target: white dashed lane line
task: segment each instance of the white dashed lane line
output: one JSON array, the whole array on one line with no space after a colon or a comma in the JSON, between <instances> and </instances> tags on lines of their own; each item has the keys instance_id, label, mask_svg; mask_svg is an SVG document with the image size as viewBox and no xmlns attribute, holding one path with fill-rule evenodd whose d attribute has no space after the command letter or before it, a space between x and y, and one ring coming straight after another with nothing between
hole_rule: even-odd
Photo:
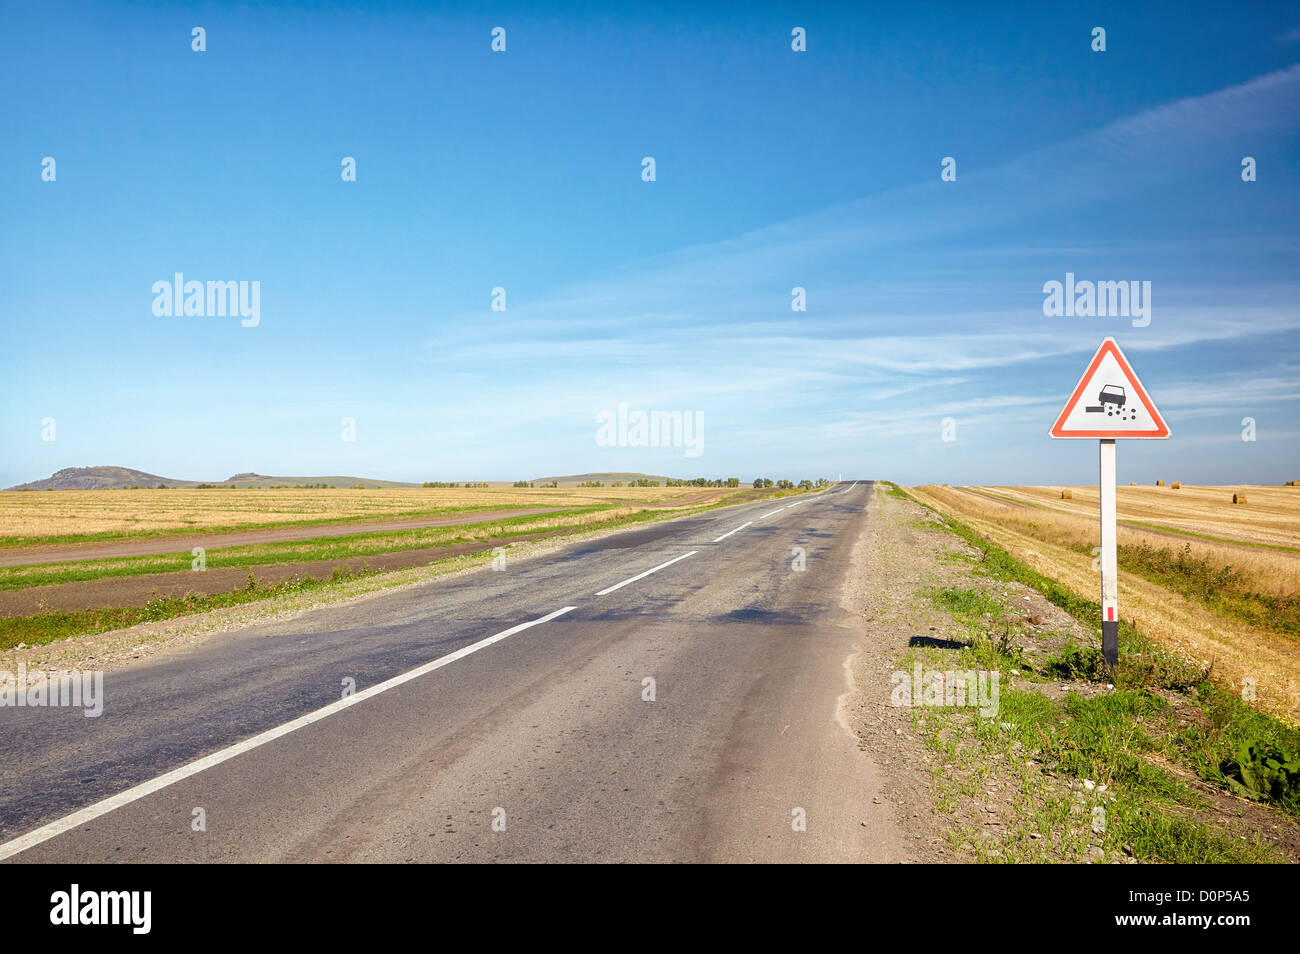
<instances>
[{"instance_id":1,"label":"white dashed lane line","mask_svg":"<svg viewBox=\"0 0 1300 954\"><path fill-rule=\"evenodd\" d=\"M597 596L602 596L615 591L633 582L637 581L669 566L677 562L693 555L699 551L691 551L623 581L600 591L595 594Z\"/></svg>"},{"instance_id":2,"label":"white dashed lane line","mask_svg":"<svg viewBox=\"0 0 1300 954\"><path fill-rule=\"evenodd\" d=\"M712 541L715 543L720 542L735 533L753 524L751 520L742 525L731 530Z\"/></svg>"}]
</instances>

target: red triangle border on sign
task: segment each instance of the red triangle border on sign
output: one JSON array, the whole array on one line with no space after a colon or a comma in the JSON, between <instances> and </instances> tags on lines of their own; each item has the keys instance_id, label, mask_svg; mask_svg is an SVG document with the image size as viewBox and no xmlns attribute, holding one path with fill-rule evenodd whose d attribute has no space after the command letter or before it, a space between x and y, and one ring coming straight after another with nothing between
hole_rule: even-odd
<instances>
[{"instance_id":1,"label":"red triangle border on sign","mask_svg":"<svg viewBox=\"0 0 1300 954\"><path fill-rule=\"evenodd\" d=\"M1107 337L1084 372L1067 402L1050 431L1050 436L1057 438L1095 438L1102 439L1125 438L1167 438L1170 432L1168 426L1155 407L1113 338ZM1104 357L1108 353L1113 356L1157 427L1153 430L1135 431L1093 430L1077 430L1065 432L1061 428L1082 397L1084 389Z\"/></svg>"}]
</instances>

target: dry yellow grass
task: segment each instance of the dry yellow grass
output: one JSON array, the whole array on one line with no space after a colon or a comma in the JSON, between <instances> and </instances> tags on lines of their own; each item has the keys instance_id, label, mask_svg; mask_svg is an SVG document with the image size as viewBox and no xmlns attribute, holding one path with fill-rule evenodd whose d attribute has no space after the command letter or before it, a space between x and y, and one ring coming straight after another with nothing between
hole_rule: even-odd
<instances>
[{"instance_id":1,"label":"dry yellow grass","mask_svg":"<svg viewBox=\"0 0 1300 954\"><path fill-rule=\"evenodd\" d=\"M1183 485L1176 493L1172 488L1123 486L1117 488L1118 519L1156 524L1178 530L1247 543L1266 543L1300 548L1300 488L1244 485L1217 487ZM968 489L999 495L1021 502L1039 505L1096 518L1099 504L1096 485L1083 487L977 487ZM1244 493L1250 501L1246 506L1232 504L1233 493ZM1059 494L1070 489L1073 498L1062 501Z\"/></svg>"},{"instance_id":2,"label":"dry yellow grass","mask_svg":"<svg viewBox=\"0 0 1300 954\"><path fill-rule=\"evenodd\" d=\"M1259 524L1252 530L1248 522L1251 512L1228 503L1218 507L1235 520L1216 525L1207 514L1213 509L1203 501L1224 498L1223 488L1197 488L1177 492L1152 488L1118 488L1118 541L1121 546L1145 545L1158 549L1184 549L1219 566L1229 566L1249 576L1256 592L1284 598L1300 592L1300 554L1257 545L1300 547L1300 493L1276 491L1290 500L1275 500L1269 510L1262 507L1253 515ZM948 489L931 487L922 488L951 512L987 519L1045 542L1091 547L1099 543L1099 503L1097 487L1075 487L1072 499L1060 499L1058 487L977 487ZM1172 532L1178 530L1215 536L1221 540L1207 540ZM1145 500L1132 491L1147 491L1159 500ZM1164 530L1124 522L1137 521L1169 528Z\"/></svg>"},{"instance_id":3,"label":"dry yellow grass","mask_svg":"<svg viewBox=\"0 0 1300 954\"><path fill-rule=\"evenodd\" d=\"M1250 487L1250 497L1262 503L1245 507L1230 504L1231 488L1185 487L1176 494L1167 488L1119 488L1119 517L1242 541L1238 543L1221 543L1120 524L1118 535L1121 546L1141 543L1164 548L1189 548L1194 554L1249 574L1255 591L1285 598L1300 591L1300 554L1250 546L1248 540L1266 540L1277 545L1300 546L1300 494L1290 489ZM945 488L929 486L911 490L917 499L961 520L1037 571L1062 583L1079 595L1095 601L1099 598L1099 579L1089 554L1077 552L1080 545L1090 548L1099 542L1097 487L1074 487L1072 499L1060 499L1061 487L1007 487ZM1192 660L1213 662L1216 676L1224 685L1240 689L1242 678L1256 678L1260 705L1294 722L1300 721L1300 652L1294 640L1225 617L1158 584L1125 572L1120 572L1120 604L1122 616L1133 619L1144 635Z\"/></svg>"},{"instance_id":4,"label":"dry yellow grass","mask_svg":"<svg viewBox=\"0 0 1300 954\"><path fill-rule=\"evenodd\" d=\"M665 505L714 499L736 491L695 487L544 489L492 488L394 488L363 490L327 489L178 489L0 492L0 537L37 538L75 534L150 532L158 530L239 527L327 519L380 519L437 508L487 507L492 509L587 506L622 501L632 505Z\"/></svg>"}]
</instances>

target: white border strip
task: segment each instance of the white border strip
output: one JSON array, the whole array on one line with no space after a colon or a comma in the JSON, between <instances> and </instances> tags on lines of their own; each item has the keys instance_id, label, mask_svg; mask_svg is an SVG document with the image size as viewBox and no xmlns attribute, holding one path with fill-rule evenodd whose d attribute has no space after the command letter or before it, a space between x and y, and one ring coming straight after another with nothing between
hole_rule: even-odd
<instances>
[{"instance_id":1,"label":"white border strip","mask_svg":"<svg viewBox=\"0 0 1300 954\"><path fill-rule=\"evenodd\" d=\"M261 733L110 797L0 845L0 861L10 857L162 789L291 733L365 700L436 670L529 628L554 619L576 608L569 605L540 618L520 624L474 643L281 725Z\"/></svg>"},{"instance_id":2,"label":"white border strip","mask_svg":"<svg viewBox=\"0 0 1300 954\"><path fill-rule=\"evenodd\" d=\"M779 508L761 516L757 519L761 520L765 518L788 508L784 507Z\"/></svg>"},{"instance_id":3,"label":"white border strip","mask_svg":"<svg viewBox=\"0 0 1300 954\"><path fill-rule=\"evenodd\" d=\"M699 551L691 551L675 558L598 592L594 595L602 596L612 592L652 574L694 554Z\"/></svg>"}]
</instances>

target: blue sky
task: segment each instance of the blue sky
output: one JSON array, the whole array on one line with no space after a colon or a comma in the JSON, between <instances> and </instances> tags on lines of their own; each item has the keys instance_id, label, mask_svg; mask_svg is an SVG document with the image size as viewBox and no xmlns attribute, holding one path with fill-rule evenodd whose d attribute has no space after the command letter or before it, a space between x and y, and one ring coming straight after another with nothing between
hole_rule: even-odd
<instances>
[{"instance_id":1,"label":"blue sky","mask_svg":"<svg viewBox=\"0 0 1300 954\"><path fill-rule=\"evenodd\" d=\"M421 5L4 5L0 41L0 315L0 487L73 466L116 463L182 479L221 479L233 473L350 474L405 480L505 479L597 470L640 470L670 474L887 477L907 483L1082 483L1096 481L1095 443L1050 441L1046 431L1101 338L1114 334L1170 422L1172 441L1126 443L1119 455L1119 480L1270 484L1300 477L1300 4L999 5L898 5L550 6L550 14L502 3L467 13ZM1120 318L1045 318L1042 285L1070 272L1080 279L1151 281L1151 325ZM260 281L260 324L248 329L230 317L155 317L152 285L179 272L188 279ZM597 413L618 407L701 412L704 450L598 446ZM356 157L357 182L340 180L342 157ZM957 159L957 181L939 181L944 156ZM792 287L807 289L807 312L791 311ZM1241 181L1242 157L1256 158L1257 182ZM1091 51L1093 26L1106 28L1107 52ZM506 52L490 51L494 26L506 28ZM806 28L807 52L790 49L794 26ZM656 158L656 182L642 181L642 156ZM206 52L191 51L192 27L206 29ZM1256 419L1256 441L1241 441L1243 417ZM506 288L506 311L490 308L495 286ZM45 156L56 159L56 181L41 181ZM943 418L956 421L956 441L941 440ZM342 418L356 420L356 440L342 440ZM42 440L42 419L56 420L55 441Z\"/></svg>"}]
</instances>

